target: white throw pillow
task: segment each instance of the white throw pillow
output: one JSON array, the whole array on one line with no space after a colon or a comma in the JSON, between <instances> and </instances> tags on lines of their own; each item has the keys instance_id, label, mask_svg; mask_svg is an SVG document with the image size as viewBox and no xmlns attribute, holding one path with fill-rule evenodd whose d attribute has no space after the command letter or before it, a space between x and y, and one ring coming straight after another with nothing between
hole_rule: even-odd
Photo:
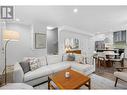
<instances>
[{"instance_id":1,"label":"white throw pillow","mask_svg":"<svg viewBox=\"0 0 127 95\"><path fill-rule=\"evenodd\" d=\"M47 55L47 61L48 65L54 64L58 63L62 61L62 56L58 55Z\"/></svg>"},{"instance_id":2,"label":"white throw pillow","mask_svg":"<svg viewBox=\"0 0 127 95\"><path fill-rule=\"evenodd\" d=\"M39 67L47 65L47 61L46 56L41 56L43 57L38 57L38 59L40 60L39 64L40 62Z\"/></svg>"},{"instance_id":3,"label":"white throw pillow","mask_svg":"<svg viewBox=\"0 0 127 95\"><path fill-rule=\"evenodd\" d=\"M62 60L63 61L75 61L75 55L73 54L64 54Z\"/></svg>"},{"instance_id":4,"label":"white throw pillow","mask_svg":"<svg viewBox=\"0 0 127 95\"><path fill-rule=\"evenodd\" d=\"M34 57L28 57L24 58L24 60L29 62L30 68L31 71L35 70L40 67L40 63L41 64L39 59Z\"/></svg>"},{"instance_id":5,"label":"white throw pillow","mask_svg":"<svg viewBox=\"0 0 127 95\"><path fill-rule=\"evenodd\" d=\"M62 61L67 61L68 55L69 54L63 54L62 57Z\"/></svg>"},{"instance_id":6,"label":"white throw pillow","mask_svg":"<svg viewBox=\"0 0 127 95\"><path fill-rule=\"evenodd\" d=\"M86 59L84 55L80 54L75 54L75 61L81 64L86 64Z\"/></svg>"}]
</instances>

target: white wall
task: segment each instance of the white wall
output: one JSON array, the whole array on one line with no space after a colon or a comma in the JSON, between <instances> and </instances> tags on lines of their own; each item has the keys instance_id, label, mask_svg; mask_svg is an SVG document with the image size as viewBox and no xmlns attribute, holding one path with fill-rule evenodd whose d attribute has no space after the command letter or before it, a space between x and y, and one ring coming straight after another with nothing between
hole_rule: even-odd
<instances>
[{"instance_id":1,"label":"white wall","mask_svg":"<svg viewBox=\"0 0 127 95\"><path fill-rule=\"evenodd\" d=\"M40 24L32 25L28 25L20 22L16 22L8 23L5 24L1 22L0 25L0 74L3 70L4 68L4 51L2 55L2 30L6 28L6 29L16 31L20 33L20 37L19 41L11 41L8 43L7 52L7 63L8 65L12 64L16 64L14 63L21 61L24 57L31 56L41 56L46 54L46 49L34 49L33 44L34 46L33 42L34 37L33 33L36 32L40 32L45 34L46 32L47 31L43 30L45 28L41 27L41 25Z\"/></svg>"},{"instance_id":2,"label":"white wall","mask_svg":"<svg viewBox=\"0 0 127 95\"><path fill-rule=\"evenodd\" d=\"M82 52L83 53L90 59L93 54L94 48L94 43L91 36L81 33L77 33L74 31L64 30L60 30L59 33L59 54L63 54L64 52L64 42L66 38L75 38L79 39L79 48ZM90 61L91 63L91 60L87 60Z\"/></svg>"},{"instance_id":3,"label":"white wall","mask_svg":"<svg viewBox=\"0 0 127 95\"><path fill-rule=\"evenodd\" d=\"M45 49L33 49L32 44L32 40L33 42L32 37L32 32L31 25L25 25L21 23L12 23L10 24L11 23L7 24L7 29L19 32L20 34L20 40L16 42L17 41L13 42L9 42L7 52L7 64L15 64L17 62L21 61L24 57L31 56L36 56L34 57L38 56L41 56L45 54L46 54Z\"/></svg>"}]
</instances>

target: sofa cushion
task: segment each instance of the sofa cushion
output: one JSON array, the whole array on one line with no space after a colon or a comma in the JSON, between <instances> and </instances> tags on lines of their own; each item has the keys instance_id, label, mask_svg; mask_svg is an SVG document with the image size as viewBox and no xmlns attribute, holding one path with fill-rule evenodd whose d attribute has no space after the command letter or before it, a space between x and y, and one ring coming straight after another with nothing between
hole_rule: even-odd
<instances>
[{"instance_id":1,"label":"sofa cushion","mask_svg":"<svg viewBox=\"0 0 127 95\"><path fill-rule=\"evenodd\" d=\"M24 57L24 59L22 60L26 61L33 60L35 58L39 60L38 65L39 67L47 65L47 60L46 56L42 56L40 57Z\"/></svg>"},{"instance_id":2,"label":"sofa cushion","mask_svg":"<svg viewBox=\"0 0 127 95\"><path fill-rule=\"evenodd\" d=\"M69 54L63 54L62 57L62 61L67 61L68 55Z\"/></svg>"},{"instance_id":3,"label":"sofa cushion","mask_svg":"<svg viewBox=\"0 0 127 95\"><path fill-rule=\"evenodd\" d=\"M77 64L77 62L75 61L62 61L64 62L60 62L64 64L69 64L71 66L73 64Z\"/></svg>"},{"instance_id":4,"label":"sofa cushion","mask_svg":"<svg viewBox=\"0 0 127 95\"><path fill-rule=\"evenodd\" d=\"M46 56L41 56L43 57L37 57L40 61L39 67L47 65L47 61Z\"/></svg>"},{"instance_id":5,"label":"sofa cushion","mask_svg":"<svg viewBox=\"0 0 127 95\"><path fill-rule=\"evenodd\" d=\"M30 68L31 71L38 69L39 68L40 60L37 58L32 58L29 60Z\"/></svg>"},{"instance_id":6,"label":"sofa cushion","mask_svg":"<svg viewBox=\"0 0 127 95\"><path fill-rule=\"evenodd\" d=\"M35 57L25 57L24 60L25 61L29 62L30 68L31 71L35 70L40 67L40 63L42 63L39 61L41 60Z\"/></svg>"},{"instance_id":7,"label":"sofa cushion","mask_svg":"<svg viewBox=\"0 0 127 95\"><path fill-rule=\"evenodd\" d=\"M51 74L53 72L48 68L46 67L48 66L43 66L33 71L31 71L25 74L24 76L24 80L25 82L28 81L38 78L40 78Z\"/></svg>"},{"instance_id":8,"label":"sofa cushion","mask_svg":"<svg viewBox=\"0 0 127 95\"><path fill-rule=\"evenodd\" d=\"M62 61L62 56L56 55L48 55L47 57L47 61L48 65L53 64L54 64L58 63Z\"/></svg>"},{"instance_id":9,"label":"sofa cushion","mask_svg":"<svg viewBox=\"0 0 127 95\"><path fill-rule=\"evenodd\" d=\"M48 67L53 73L66 69L71 67L71 65L69 64L63 63L65 62L59 62L61 63L51 64L53 65L48 65Z\"/></svg>"},{"instance_id":10,"label":"sofa cushion","mask_svg":"<svg viewBox=\"0 0 127 95\"><path fill-rule=\"evenodd\" d=\"M127 81L127 72L120 72L116 71L115 73L114 71L114 76L126 81Z\"/></svg>"},{"instance_id":11,"label":"sofa cushion","mask_svg":"<svg viewBox=\"0 0 127 95\"><path fill-rule=\"evenodd\" d=\"M30 71L30 67L29 62L25 61L23 61L19 63L22 68L23 72L26 73Z\"/></svg>"},{"instance_id":12,"label":"sofa cushion","mask_svg":"<svg viewBox=\"0 0 127 95\"><path fill-rule=\"evenodd\" d=\"M64 54L62 60L65 61L75 61L75 55L73 54Z\"/></svg>"},{"instance_id":13,"label":"sofa cushion","mask_svg":"<svg viewBox=\"0 0 127 95\"><path fill-rule=\"evenodd\" d=\"M86 59L86 57L84 55L80 54L75 54L75 61L82 64L87 64Z\"/></svg>"},{"instance_id":14,"label":"sofa cushion","mask_svg":"<svg viewBox=\"0 0 127 95\"><path fill-rule=\"evenodd\" d=\"M73 64L70 66L74 69L78 70L82 72L87 72L87 71L92 69L94 67L92 65L88 64L80 64L76 63L78 64Z\"/></svg>"},{"instance_id":15,"label":"sofa cushion","mask_svg":"<svg viewBox=\"0 0 127 95\"><path fill-rule=\"evenodd\" d=\"M67 59L67 61L75 61L75 55L71 54L68 54Z\"/></svg>"}]
</instances>

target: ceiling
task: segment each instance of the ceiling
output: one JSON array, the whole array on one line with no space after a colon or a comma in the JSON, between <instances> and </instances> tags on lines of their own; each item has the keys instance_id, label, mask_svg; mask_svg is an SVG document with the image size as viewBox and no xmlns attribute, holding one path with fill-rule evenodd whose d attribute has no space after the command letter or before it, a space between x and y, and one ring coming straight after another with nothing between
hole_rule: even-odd
<instances>
[{"instance_id":1,"label":"ceiling","mask_svg":"<svg viewBox=\"0 0 127 95\"><path fill-rule=\"evenodd\" d=\"M101 33L110 32L127 28L127 6L15 6L15 14L16 18L20 19L20 21L27 23L37 24L41 24L47 26L47 25L60 26L64 25L73 27L85 32L87 31L88 32L94 34ZM78 12L76 13L73 12L74 7L78 9Z\"/></svg>"}]
</instances>

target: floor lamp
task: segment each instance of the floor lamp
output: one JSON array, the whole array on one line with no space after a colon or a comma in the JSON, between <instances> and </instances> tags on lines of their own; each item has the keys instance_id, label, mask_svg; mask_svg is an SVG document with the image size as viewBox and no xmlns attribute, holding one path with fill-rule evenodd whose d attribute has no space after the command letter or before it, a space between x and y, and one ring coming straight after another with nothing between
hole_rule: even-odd
<instances>
[{"instance_id":1,"label":"floor lamp","mask_svg":"<svg viewBox=\"0 0 127 95\"><path fill-rule=\"evenodd\" d=\"M9 42L12 41L18 41L19 39L19 33L14 31L6 30L3 32L3 40L5 40L5 47L4 45L5 55L4 53L5 57L3 58L5 58L4 62L5 60L5 85L7 82L7 70L6 72L7 67L6 69L7 63L7 47Z\"/></svg>"}]
</instances>

